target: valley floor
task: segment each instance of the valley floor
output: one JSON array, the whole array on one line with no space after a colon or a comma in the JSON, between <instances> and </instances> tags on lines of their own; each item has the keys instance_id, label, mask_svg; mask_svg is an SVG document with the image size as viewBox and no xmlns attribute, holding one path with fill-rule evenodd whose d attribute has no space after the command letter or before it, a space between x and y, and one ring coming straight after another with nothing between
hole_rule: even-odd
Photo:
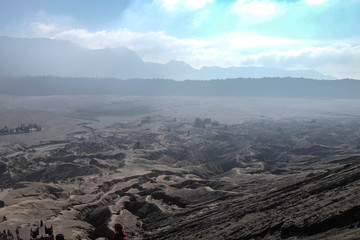
<instances>
[{"instance_id":1,"label":"valley floor","mask_svg":"<svg viewBox=\"0 0 360 240\"><path fill-rule=\"evenodd\" d=\"M42 220L46 226L54 226L54 234L61 233L68 239L94 239L102 237L112 239L112 225L118 222L122 223L131 239L356 239L360 234L360 114L358 100L311 99L237 98L218 99L214 98L153 98L106 96L90 98L86 96L14 97L0 96L0 128L17 126L21 121L42 125L42 131L12 135L0 136L0 178L2 190L0 194L0 217L6 216L8 220L0 222L0 230L9 229L14 232L17 227L25 240L30 238L30 229L35 229Z\"/></svg>"}]
</instances>

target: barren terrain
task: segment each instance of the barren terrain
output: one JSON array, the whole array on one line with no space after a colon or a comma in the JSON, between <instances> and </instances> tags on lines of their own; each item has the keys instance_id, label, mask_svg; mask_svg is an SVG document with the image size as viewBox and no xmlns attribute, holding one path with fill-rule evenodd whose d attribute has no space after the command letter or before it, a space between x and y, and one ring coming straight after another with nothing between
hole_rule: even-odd
<instances>
[{"instance_id":1,"label":"barren terrain","mask_svg":"<svg viewBox=\"0 0 360 240\"><path fill-rule=\"evenodd\" d=\"M215 98L88 96L54 96L26 97L1 95L0 100L0 128L7 126L11 128L21 124L34 123L41 125L43 131L0 136L0 178L2 190L0 194L0 217L6 216L8 220L0 222L0 230L19 227L21 236L29 240L30 229L36 227L42 219L47 227L53 225L55 234L63 233L67 239L82 239L111 238L113 223L122 222L130 239L355 239L360 235L360 100L352 99L243 97Z\"/></svg>"}]
</instances>

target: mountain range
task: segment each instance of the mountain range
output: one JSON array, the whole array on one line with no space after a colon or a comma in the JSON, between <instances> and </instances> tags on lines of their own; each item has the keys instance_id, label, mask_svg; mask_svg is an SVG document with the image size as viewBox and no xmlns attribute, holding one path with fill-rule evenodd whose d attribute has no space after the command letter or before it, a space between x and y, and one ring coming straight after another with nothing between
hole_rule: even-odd
<instances>
[{"instance_id":1,"label":"mountain range","mask_svg":"<svg viewBox=\"0 0 360 240\"><path fill-rule=\"evenodd\" d=\"M312 70L286 70L273 68L257 67L235 67L223 68L214 66L196 69L184 62L180 61L171 61L165 64L145 62L133 51L125 47L101 49L89 49L80 47L71 42L44 38L20 38L0 37L0 76L10 76L14 77L25 76L42 76L47 75L65 77L91 77L108 78L131 79L135 78L148 79L155 79L153 78L180 80L202 80L236 78L289 77L333 80L334 78Z\"/></svg>"}]
</instances>

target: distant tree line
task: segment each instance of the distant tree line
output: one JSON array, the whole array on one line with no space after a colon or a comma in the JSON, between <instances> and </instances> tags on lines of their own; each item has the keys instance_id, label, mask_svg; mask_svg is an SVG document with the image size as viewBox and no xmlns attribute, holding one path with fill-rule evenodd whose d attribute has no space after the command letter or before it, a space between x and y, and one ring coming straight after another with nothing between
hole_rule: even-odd
<instances>
[{"instance_id":1,"label":"distant tree line","mask_svg":"<svg viewBox=\"0 0 360 240\"><path fill-rule=\"evenodd\" d=\"M114 94L124 96L191 96L206 97L237 96L264 96L287 97L311 97L360 98L360 81L348 79L338 80L316 80L301 78L292 78L288 77L282 78L240 78L234 79L202 81L198 80L177 81L158 79L138 79L124 80L104 78L103 79L89 78L72 78L50 77L33 77L11 78L0 77L0 94L32 96L53 95L99 95Z\"/></svg>"}]
</instances>

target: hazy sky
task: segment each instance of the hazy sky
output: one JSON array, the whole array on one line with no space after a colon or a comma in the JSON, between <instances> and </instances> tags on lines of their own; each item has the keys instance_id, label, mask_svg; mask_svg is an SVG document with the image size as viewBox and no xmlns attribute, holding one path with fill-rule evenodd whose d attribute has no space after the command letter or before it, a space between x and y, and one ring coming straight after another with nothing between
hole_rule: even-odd
<instances>
[{"instance_id":1,"label":"hazy sky","mask_svg":"<svg viewBox=\"0 0 360 240\"><path fill-rule=\"evenodd\" d=\"M342 78L348 77L360 79L360 0L96 0L0 0L0 35L16 37L45 37L72 41L81 46L89 48L100 48L125 46L137 52L142 60L163 63L173 60L182 60L197 68L204 66L265 66L289 69L314 69L326 74Z\"/></svg>"}]
</instances>

